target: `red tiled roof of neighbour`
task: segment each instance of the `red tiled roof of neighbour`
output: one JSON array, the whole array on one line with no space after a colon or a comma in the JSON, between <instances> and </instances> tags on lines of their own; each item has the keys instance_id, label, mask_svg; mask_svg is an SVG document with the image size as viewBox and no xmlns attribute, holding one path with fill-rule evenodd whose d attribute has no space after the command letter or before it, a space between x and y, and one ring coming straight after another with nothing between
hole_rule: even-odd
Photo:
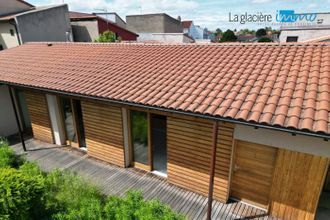
<instances>
[{"instance_id":1,"label":"red tiled roof of neighbour","mask_svg":"<svg viewBox=\"0 0 330 220\"><path fill-rule=\"evenodd\" d=\"M187 44L168 45L164 44L136 44L54 43L50 44L42 43L29 43L27 44L0 52L0 82L22 85L102 98L121 102L194 113L228 119L284 128L303 130L305 132L319 132L330 135L330 44L209 44L205 45Z\"/></svg>"},{"instance_id":2,"label":"red tiled roof of neighbour","mask_svg":"<svg viewBox=\"0 0 330 220\"><path fill-rule=\"evenodd\" d=\"M182 21L182 27L185 28L190 28L191 24L192 26L192 21Z\"/></svg>"}]
</instances>

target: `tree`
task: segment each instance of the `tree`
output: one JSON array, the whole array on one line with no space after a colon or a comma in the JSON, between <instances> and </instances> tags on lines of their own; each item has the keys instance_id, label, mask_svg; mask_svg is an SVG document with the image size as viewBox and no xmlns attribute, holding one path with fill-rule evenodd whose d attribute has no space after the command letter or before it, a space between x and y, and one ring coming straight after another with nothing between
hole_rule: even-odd
<instances>
[{"instance_id":1,"label":"tree","mask_svg":"<svg viewBox=\"0 0 330 220\"><path fill-rule=\"evenodd\" d=\"M257 41L260 42L273 42L273 40L267 37L262 37Z\"/></svg>"},{"instance_id":2,"label":"tree","mask_svg":"<svg viewBox=\"0 0 330 220\"><path fill-rule=\"evenodd\" d=\"M222 30L219 28L217 28L216 31L216 35L221 35L222 34Z\"/></svg>"},{"instance_id":3,"label":"tree","mask_svg":"<svg viewBox=\"0 0 330 220\"><path fill-rule=\"evenodd\" d=\"M256 33L256 36L259 37L266 36L267 34L266 30L263 28L259 29L258 29Z\"/></svg>"},{"instance_id":4,"label":"tree","mask_svg":"<svg viewBox=\"0 0 330 220\"><path fill-rule=\"evenodd\" d=\"M222 37L220 42L234 42L238 39L237 38L234 33L233 31L228 29L228 30L223 33Z\"/></svg>"},{"instance_id":5,"label":"tree","mask_svg":"<svg viewBox=\"0 0 330 220\"><path fill-rule=\"evenodd\" d=\"M102 33L99 37L99 38L95 40L95 42L99 42L103 43L108 42L114 42L116 41L116 37L115 33L114 33L110 31L106 31Z\"/></svg>"}]
</instances>

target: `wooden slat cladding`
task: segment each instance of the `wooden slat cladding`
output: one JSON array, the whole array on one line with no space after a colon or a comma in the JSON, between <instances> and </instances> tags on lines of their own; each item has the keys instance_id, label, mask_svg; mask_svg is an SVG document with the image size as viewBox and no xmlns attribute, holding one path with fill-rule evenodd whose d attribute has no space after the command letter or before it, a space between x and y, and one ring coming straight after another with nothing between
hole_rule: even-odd
<instances>
[{"instance_id":1,"label":"wooden slat cladding","mask_svg":"<svg viewBox=\"0 0 330 220\"><path fill-rule=\"evenodd\" d=\"M241 200L267 209L269 204L269 196L272 182L277 152L277 148L272 147L238 140L236 143L234 159L233 173L232 177L231 188L231 196L232 196Z\"/></svg>"},{"instance_id":2,"label":"wooden slat cladding","mask_svg":"<svg viewBox=\"0 0 330 220\"><path fill-rule=\"evenodd\" d=\"M209 179L211 152L212 140L212 121L191 119L181 119L173 117L167 117L167 133L168 155L168 181L172 183L205 195L208 195L209 185ZM225 202L228 198L228 191L229 173L232 143L233 139L233 125L220 123L219 126L216 165L214 187L214 198Z\"/></svg>"},{"instance_id":3,"label":"wooden slat cladding","mask_svg":"<svg viewBox=\"0 0 330 220\"><path fill-rule=\"evenodd\" d=\"M85 136L88 153L91 156L110 163L123 167L125 166L124 157L124 143L123 136L122 113L121 108L105 104L93 102L82 101L81 104L82 108L85 132Z\"/></svg>"},{"instance_id":4,"label":"wooden slat cladding","mask_svg":"<svg viewBox=\"0 0 330 220\"><path fill-rule=\"evenodd\" d=\"M48 107L45 94L28 91L24 91L30 119L34 138L48 143L54 143L53 135L49 114Z\"/></svg>"},{"instance_id":5,"label":"wooden slat cladding","mask_svg":"<svg viewBox=\"0 0 330 220\"><path fill-rule=\"evenodd\" d=\"M292 220L305 219L305 220L314 219L320 193L326 173L328 162L327 158L291 151L283 149L279 149L274 175L271 194L271 200L272 200L270 213L274 216L283 219L288 219Z\"/></svg>"}]
</instances>

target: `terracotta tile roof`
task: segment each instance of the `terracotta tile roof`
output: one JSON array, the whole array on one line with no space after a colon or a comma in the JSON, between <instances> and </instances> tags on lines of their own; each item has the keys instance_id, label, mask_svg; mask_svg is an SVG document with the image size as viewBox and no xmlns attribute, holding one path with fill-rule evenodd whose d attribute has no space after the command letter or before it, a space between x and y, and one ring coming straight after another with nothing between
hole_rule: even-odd
<instances>
[{"instance_id":1,"label":"terracotta tile roof","mask_svg":"<svg viewBox=\"0 0 330 220\"><path fill-rule=\"evenodd\" d=\"M188 28L186 29L190 28L191 24L192 26L192 21L182 21L182 27L184 28Z\"/></svg>"},{"instance_id":2,"label":"terracotta tile roof","mask_svg":"<svg viewBox=\"0 0 330 220\"><path fill-rule=\"evenodd\" d=\"M195 113L287 128L297 129L309 132L318 132L330 134L330 44L209 44L205 45L183 44L179 45L149 44L109 44L53 43L51 47L44 43L29 43L22 46L0 52L0 81L98 97L108 99Z\"/></svg>"}]
</instances>

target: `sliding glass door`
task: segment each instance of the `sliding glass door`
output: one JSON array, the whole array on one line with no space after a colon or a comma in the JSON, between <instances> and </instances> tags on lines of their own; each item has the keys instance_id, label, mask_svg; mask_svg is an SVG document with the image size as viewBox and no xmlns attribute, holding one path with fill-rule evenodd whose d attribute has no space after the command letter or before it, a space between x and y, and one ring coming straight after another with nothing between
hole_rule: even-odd
<instances>
[{"instance_id":1,"label":"sliding glass door","mask_svg":"<svg viewBox=\"0 0 330 220\"><path fill-rule=\"evenodd\" d=\"M144 165L145 165L146 168L149 164L149 157L148 136L148 117L147 113L143 112L135 111L131 111L130 114L131 124L131 128L132 148L133 158L132 158L135 166Z\"/></svg>"},{"instance_id":2,"label":"sliding glass door","mask_svg":"<svg viewBox=\"0 0 330 220\"><path fill-rule=\"evenodd\" d=\"M163 174L167 174L167 158L166 127L166 116L157 115L144 112L136 111L130 111L131 144L132 152L131 158L133 163L132 165L138 168L151 171L153 170Z\"/></svg>"},{"instance_id":3,"label":"sliding glass door","mask_svg":"<svg viewBox=\"0 0 330 220\"><path fill-rule=\"evenodd\" d=\"M156 115L151 115L151 128L152 142L153 170L157 171L161 173L166 174L167 172L167 151L166 120L166 116Z\"/></svg>"},{"instance_id":4,"label":"sliding glass door","mask_svg":"<svg viewBox=\"0 0 330 220\"><path fill-rule=\"evenodd\" d=\"M61 100L62 115L64 128L66 132L67 144L76 147L86 147L83 123L82 112L81 108L80 101L62 97Z\"/></svg>"}]
</instances>

